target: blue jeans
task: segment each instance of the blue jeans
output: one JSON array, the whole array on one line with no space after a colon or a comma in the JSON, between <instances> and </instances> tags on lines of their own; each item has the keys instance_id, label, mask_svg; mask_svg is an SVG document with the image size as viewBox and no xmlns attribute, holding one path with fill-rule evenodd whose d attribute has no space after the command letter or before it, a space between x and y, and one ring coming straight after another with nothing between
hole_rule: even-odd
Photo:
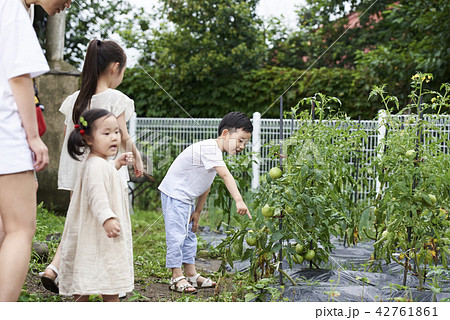
<instances>
[{"instance_id":1,"label":"blue jeans","mask_svg":"<svg viewBox=\"0 0 450 320\"><path fill-rule=\"evenodd\" d=\"M179 200L172 198L161 192L161 200L165 223L166 239L167 252L166 253L166 268L181 268L182 264L195 264L195 258L197 250L197 236L192 232L193 222L189 223L190 216L194 210L194 206L183 202Z\"/></svg>"}]
</instances>

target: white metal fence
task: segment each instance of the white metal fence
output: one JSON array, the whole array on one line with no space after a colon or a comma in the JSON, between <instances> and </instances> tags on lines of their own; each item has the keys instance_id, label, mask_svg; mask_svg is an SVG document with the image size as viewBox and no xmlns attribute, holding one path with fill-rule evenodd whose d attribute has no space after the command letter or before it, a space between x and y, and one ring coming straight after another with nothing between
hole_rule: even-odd
<instances>
[{"instance_id":1,"label":"white metal fence","mask_svg":"<svg viewBox=\"0 0 450 320\"><path fill-rule=\"evenodd\" d=\"M217 118L212 119L174 118L139 118L133 117L130 123L130 131L142 153L147 156L147 170L151 174L153 170L157 170L166 165L170 165L169 160L178 154L189 145L198 141L217 137L217 129L221 119ZM259 113L254 113L253 118L254 130L251 143L247 144L245 152L253 152L259 155L252 167L252 188L256 188L259 183L259 177L278 164L278 160L269 154L270 145L278 144L280 140L280 119L261 119ZM364 159L372 159L376 154L377 145L387 132L389 126L385 126L383 114L381 112L378 120L355 120L354 124L366 131L368 137L361 150L364 154ZM376 182L370 177L359 176L358 198L365 201L367 194L376 187ZM430 118L440 129L440 134L445 134L450 142L450 117L445 116L438 118ZM298 128L299 124L296 120L284 119L283 124L283 139L289 138ZM164 156L158 158L155 164L154 152ZM448 144L442 146L444 152L449 153ZM401 116L399 121L405 121L408 116ZM432 135L437 133L430 132L427 134Z\"/></svg>"}]
</instances>

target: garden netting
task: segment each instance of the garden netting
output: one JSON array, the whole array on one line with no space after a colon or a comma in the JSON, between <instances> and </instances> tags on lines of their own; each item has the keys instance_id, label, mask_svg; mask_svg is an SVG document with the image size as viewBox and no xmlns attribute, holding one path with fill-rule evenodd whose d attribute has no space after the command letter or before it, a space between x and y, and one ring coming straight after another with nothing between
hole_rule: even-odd
<instances>
[{"instance_id":1,"label":"garden netting","mask_svg":"<svg viewBox=\"0 0 450 320\"><path fill-rule=\"evenodd\" d=\"M367 263L373 251L373 241L359 243L355 246L348 247L343 245L343 241L333 237L332 242L334 246L327 267L333 266L330 269L310 269L308 261L300 265L296 264L291 268L284 258L281 268L294 280L296 286L283 274L282 279L282 285L280 287L278 270L274 273L278 283L274 284L283 292L282 297L289 301L314 302L323 302L332 301L347 302L378 301L394 301L398 299L409 301L433 301L433 293L430 287L430 276L424 286L425 290L418 290L419 282L418 277L408 272L405 288L403 287L404 267L396 263L385 264L382 260L379 265L381 270L377 272L368 272ZM211 247L215 247L225 238L227 234L212 232L206 226L199 236ZM441 292L436 294L435 301L441 301L450 299L450 282L447 277L438 281ZM234 261L232 269L230 265L226 266L229 272L245 272L249 270L250 261Z\"/></svg>"}]
</instances>

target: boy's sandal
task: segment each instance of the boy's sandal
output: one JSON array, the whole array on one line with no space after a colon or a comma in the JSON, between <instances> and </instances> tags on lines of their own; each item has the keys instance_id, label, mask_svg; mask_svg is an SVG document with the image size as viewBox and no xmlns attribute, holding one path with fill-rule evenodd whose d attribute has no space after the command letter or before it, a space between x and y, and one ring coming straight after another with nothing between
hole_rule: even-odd
<instances>
[{"instance_id":1,"label":"boy's sandal","mask_svg":"<svg viewBox=\"0 0 450 320\"><path fill-rule=\"evenodd\" d=\"M186 279L184 276L180 276L180 277L173 279L174 278L171 279L169 289L176 292L192 294L197 293L195 288L193 286L193 285L188 282L185 284L177 286L177 285L181 280ZM195 289L191 291L192 290L185 290L188 288L193 288Z\"/></svg>"},{"instance_id":2,"label":"boy's sandal","mask_svg":"<svg viewBox=\"0 0 450 320\"><path fill-rule=\"evenodd\" d=\"M214 283L210 278L205 278L205 279L202 283L198 282L198 277L199 279L200 275L199 273L192 277L187 277L187 280L191 283L194 288L214 288L216 285L215 281Z\"/></svg>"},{"instance_id":3,"label":"boy's sandal","mask_svg":"<svg viewBox=\"0 0 450 320\"><path fill-rule=\"evenodd\" d=\"M48 265L46 269L49 269L55 272L56 276L57 275L55 279L48 277L44 275L44 272L39 273L39 276L41 276L41 281L44 287L48 290L55 293L59 294L58 282L59 280L59 272L57 268L50 264L51 265Z\"/></svg>"}]
</instances>

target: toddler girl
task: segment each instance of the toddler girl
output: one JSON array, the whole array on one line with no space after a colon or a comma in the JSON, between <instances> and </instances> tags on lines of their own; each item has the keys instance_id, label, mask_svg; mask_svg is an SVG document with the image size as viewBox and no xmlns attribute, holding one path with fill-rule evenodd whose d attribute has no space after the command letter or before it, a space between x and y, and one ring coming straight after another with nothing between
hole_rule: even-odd
<instances>
[{"instance_id":1,"label":"toddler girl","mask_svg":"<svg viewBox=\"0 0 450 320\"><path fill-rule=\"evenodd\" d=\"M96 294L102 295L104 301L119 301L118 294L132 291L134 284L131 227L127 194L121 183L121 179L117 170L124 165L133 164L133 156L131 152L122 154L116 158L113 165L107 158L117 155L121 141L121 134L119 124L116 117L108 111L103 109L92 109L82 113L79 121L75 125L69 137L67 146L69 155L75 159L84 154L86 147L90 152L82 166L79 177L75 183L70 203L60 246L61 254L59 282L59 288L60 294L74 296L75 301L88 301L89 295Z\"/></svg>"}]
</instances>

